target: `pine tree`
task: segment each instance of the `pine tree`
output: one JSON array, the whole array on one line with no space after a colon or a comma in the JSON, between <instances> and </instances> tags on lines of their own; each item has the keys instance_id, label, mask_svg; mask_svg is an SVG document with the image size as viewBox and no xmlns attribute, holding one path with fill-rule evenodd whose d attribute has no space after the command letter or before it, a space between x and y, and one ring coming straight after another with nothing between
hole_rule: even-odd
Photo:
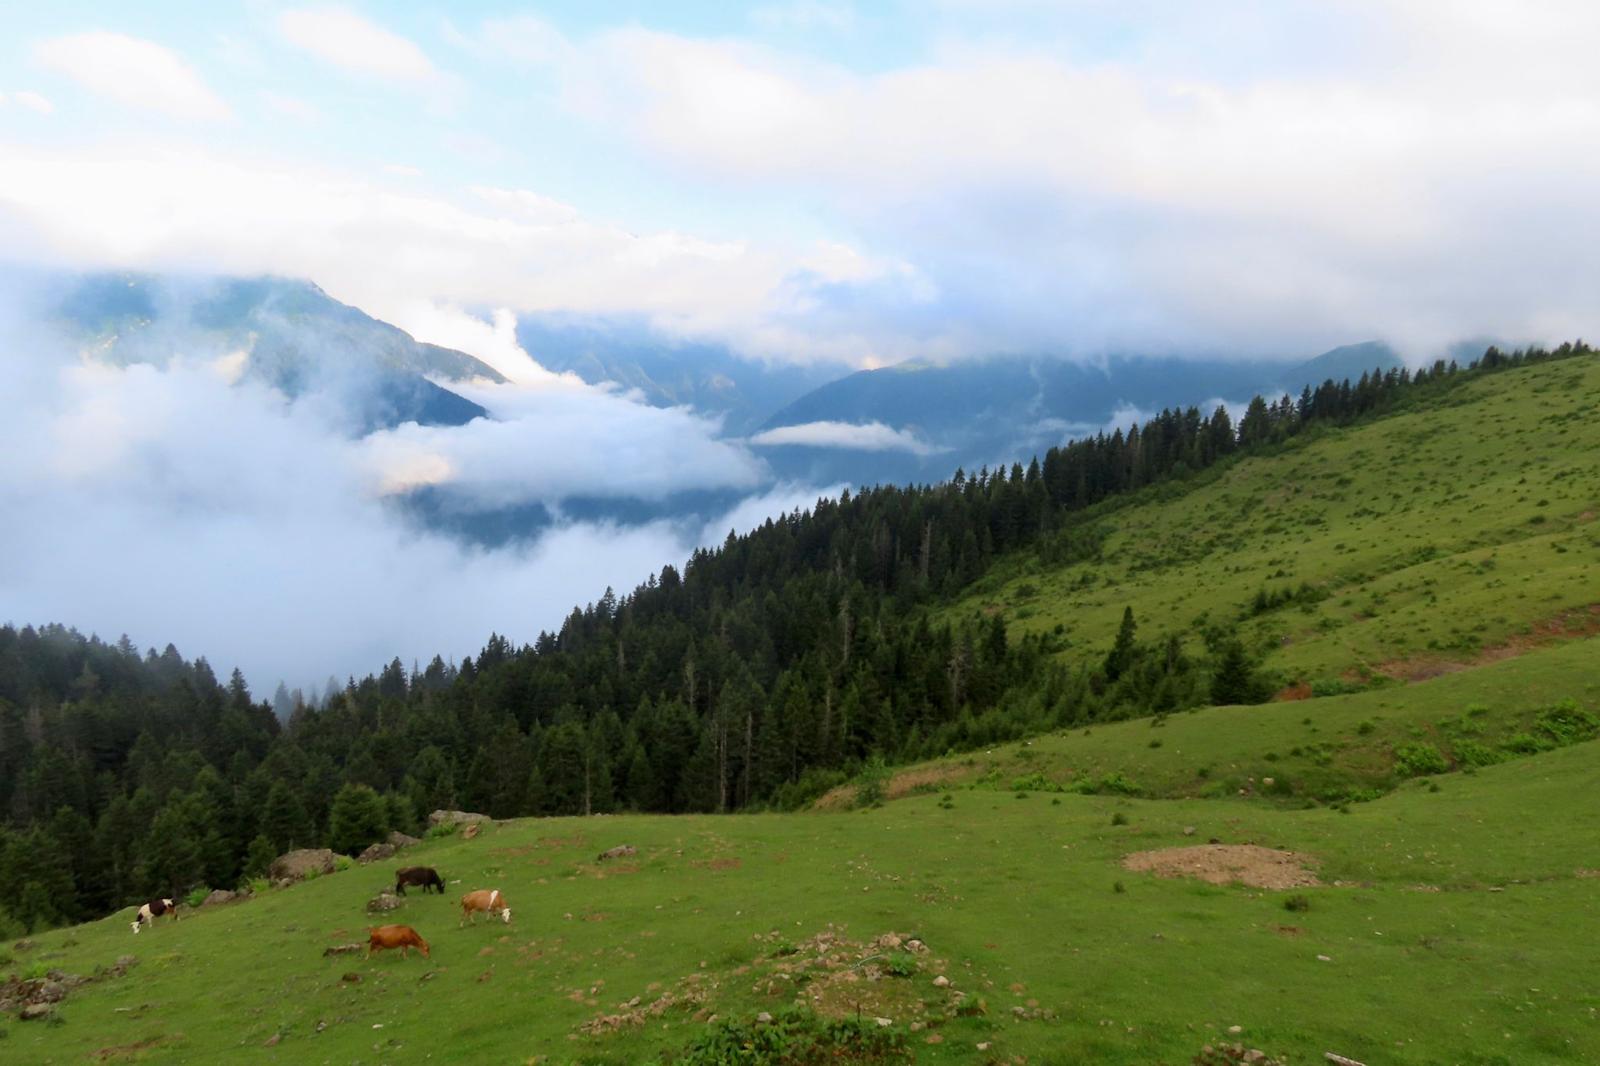
<instances>
[{"instance_id":1,"label":"pine tree","mask_svg":"<svg viewBox=\"0 0 1600 1066\"><path fill-rule=\"evenodd\" d=\"M336 794L330 811L329 842L333 850L347 854L355 854L370 844L382 839L389 829L388 808L383 798L369 786L357 784L346 784Z\"/></svg>"},{"instance_id":2,"label":"pine tree","mask_svg":"<svg viewBox=\"0 0 1600 1066\"><path fill-rule=\"evenodd\" d=\"M1125 610L1113 648L1106 658L1104 664L1104 671L1109 680L1116 681L1131 666L1137 650L1135 640L1137 628L1131 606L1127 606Z\"/></svg>"}]
</instances>

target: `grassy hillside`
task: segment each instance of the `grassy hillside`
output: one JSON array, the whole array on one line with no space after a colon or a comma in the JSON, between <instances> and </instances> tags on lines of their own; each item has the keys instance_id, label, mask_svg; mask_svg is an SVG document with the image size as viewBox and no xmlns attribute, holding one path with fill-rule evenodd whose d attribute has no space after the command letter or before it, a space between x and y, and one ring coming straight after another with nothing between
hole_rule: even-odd
<instances>
[{"instance_id":1,"label":"grassy hillside","mask_svg":"<svg viewBox=\"0 0 1600 1066\"><path fill-rule=\"evenodd\" d=\"M1367 1062L1582 1062L1600 1058L1589 922L1600 855L1600 812L1591 801L1600 745L1581 744L1399 791L1344 813L1205 799L1156 800L973 790L915 797L864 813L529 820L498 825L478 839L426 843L404 859L435 864L462 888L497 884L515 903L515 923L457 930L452 898L412 896L395 916L433 940L433 960L321 956L324 947L361 937L364 901L387 882L394 862L349 870L132 936L123 917L40 936L31 948L10 948L12 973L53 967L84 974L129 952L140 960L130 973L75 989L54 1023L2 1023L5 1061L305 1061L638 1062L707 1031L706 1016L747 1019L803 998L844 1016L889 1017L918 1062L1186 1063L1204 1043L1235 1039L1298 1063L1332 1049ZM1303 852L1322 885L1278 891L1158 877L1121 868L1124 854L1214 838ZM925 941L926 954L882 950L877 938L891 932ZM1132 755L1149 731L1130 724L1105 729ZM816 955L819 933L841 965L786 973ZM594 861L599 850L626 841L640 852L617 866ZM1205 711L1188 718L1225 734L1232 711ZM610 1014L624 1020L591 1035L582 1027ZM905 975L867 979L894 958ZM943 974L963 999L932 983Z\"/></svg>"},{"instance_id":2,"label":"grassy hillside","mask_svg":"<svg viewBox=\"0 0 1600 1066\"><path fill-rule=\"evenodd\" d=\"M133 968L72 989L52 1022L0 1020L0 1057L8 1062L562 1062L727 1061L684 1051L735 1024L794 1008L863 1025L901 1050L883 1061L1188 1064L1204 1045L1236 1041L1290 1063L1320 1062L1328 1050L1371 1064L1600 1062L1600 1013L1590 932L1600 867L1600 742L1599 530L1600 364L1575 359L1469 381L1440 405L1337 432L1312 432L1283 449L1088 516L1085 527L1103 539L1099 559L1062 566L1013 555L958 612L1003 611L1015 627L1065 634L1064 658L1101 658L1127 604L1147 637L1234 619L1298 699L1094 725L899 769L874 783L892 802L859 810L860 788L838 789L811 813L529 819L497 823L478 838L432 840L387 863L356 867L131 936L127 913L0 948L0 996L11 978L94 973L131 953ZM401 864L435 864L452 883L447 898L411 896L393 916L433 941L432 959L322 954L327 947L364 939L366 903ZM456 895L498 886L514 904L514 924L457 928ZM1258 886L1161 874L1226 859L1264 877ZM604 864L595 855L622 843L636 855ZM1258 590L1292 596L1254 608Z\"/></svg>"},{"instance_id":3,"label":"grassy hillside","mask_svg":"<svg viewBox=\"0 0 1600 1066\"><path fill-rule=\"evenodd\" d=\"M1600 628L1600 523L1600 361L1585 359L1527 367L1465 383L1445 402L1343 430L1318 430L1294 439L1277 454L1253 458L1184 483L1163 485L1085 519L1077 531L1103 538L1097 559L1051 567L1035 552L1012 556L984 578L955 612L999 611L1018 632L1061 631L1070 643L1065 656L1103 656L1125 608L1132 606L1143 637L1238 619L1270 669L1327 688L1380 676L1411 679L1514 653L1528 644ZM1291 597L1257 614L1253 602L1261 591Z\"/></svg>"}]
</instances>

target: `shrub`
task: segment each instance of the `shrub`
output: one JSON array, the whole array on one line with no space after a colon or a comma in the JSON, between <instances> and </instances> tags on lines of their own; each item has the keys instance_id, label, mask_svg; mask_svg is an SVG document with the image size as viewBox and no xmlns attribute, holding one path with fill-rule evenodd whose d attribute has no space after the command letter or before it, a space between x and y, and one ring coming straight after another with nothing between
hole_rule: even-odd
<instances>
[{"instance_id":1,"label":"shrub","mask_svg":"<svg viewBox=\"0 0 1600 1066\"><path fill-rule=\"evenodd\" d=\"M1014 779L1012 783L1012 790L1022 792L1031 791L1058 792L1062 791L1062 786L1046 777L1043 773L1035 772L1035 773Z\"/></svg>"},{"instance_id":2,"label":"shrub","mask_svg":"<svg viewBox=\"0 0 1600 1066\"><path fill-rule=\"evenodd\" d=\"M1414 777L1428 774L1448 772L1449 763L1438 749L1429 744L1408 744L1397 747L1395 751L1396 769L1405 776Z\"/></svg>"},{"instance_id":3,"label":"shrub","mask_svg":"<svg viewBox=\"0 0 1600 1066\"><path fill-rule=\"evenodd\" d=\"M1126 815L1121 812L1117 812L1112 815L1111 824L1114 826L1123 826L1127 825L1129 821Z\"/></svg>"},{"instance_id":4,"label":"shrub","mask_svg":"<svg viewBox=\"0 0 1600 1066\"><path fill-rule=\"evenodd\" d=\"M1556 746L1564 746L1594 738L1600 731L1600 719L1580 706L1575 699L1568 698L1552 706L1540 714L1536 722L1536 728L1548 736Z\"/></svg>"},{"instance_id":5,"label":"shrub","mask_svg":"<svg viewBox=\"0 0 1600 1066\"><path fill-rule=\"evenodd\" d=\"M855 804L857 808L873 808L881 806L885 800L889 772L881 755L873 755L858 774Z\"/></svg>"},{"instance_id":6,"label":"shrub","mask_svg":"<svg viewBox=\"0 0 1600 1066\"><path fill-rule=\"evenodd\" d=\"M830 1021L802 1008L788 1008L766 1024L729 1019L716 1021L680 1051L663 1053L657 1061L678 1066L721 1066L727 1062L758 1066L803 1066L840 1061L878 1063L903 1061L909 1057L905 1032L850 1018Z\"/></svg>"},{"instance_id":7,"label":"shrub","mask_svg":"<svg viewBox=\"0 0 1600 1066\"><path fill-rule=\"evenodd\" d=\"M424 835L424 839L438 839L448 837L456 834L459 828L459 823L442 823L428 828Z\"/></svg>"},{"instance_id":8,"label":"shrub","mask_svg":"<svg viewBox=\"0 0 1600 1066\"><path fill-rule=\"evenodd\" d=\"M184 897L183 902L188 906L192 908L198 908L210 893L211 889L203 885L193 889Z\"/></svg>"},{"instance_id":9,"label":"shrub","mask_svg":"<svg viewBox=\"0 0 1600 1066\"><path fill-rule=\"evenodd\" d=\"M889 955L884 961L882 967L883 971L893 977L913 977L917 971L917 963L915 957L909 953L903 952L896 952Z\"/></svg>"},{"instance_id":10,"label":"shrub","mask_svg":"<svg viewBox=\"0 0 1600 1066\"><path fill-rule=\"evenodd\" d=\"M1472 767L1492 765L1503 760L1501 753L1480 742L1468 739L1457 742L1454 746L1454 755L1457 762L1464 766Z\"/></svg>"},{"instance_id":11,"label":"shrub","mask_svg":"<svg viewBox=\"0 0 1600 1066\"><path fill-rule=\"evenodd\" d=\"M1375 731L1376 727L1375 723L1370 720L1364 720L1357 725L1357 734L1364 736L1369 735Z\"/></svg>"},{"instance_id":12,"label":"shrub","mask_svg":"<svg viewBox=\"0 0 1600 1066\"><path fill-rule=\"evenodd\" d=\"M1308 897L1298 894L1289 897L1284 900L1283 905L1285 910L1293 912L1305 912L1311 910L1311 903Z\"/></svg>"},{"instance_id":13,"label":"shrub","mask_svg":"<svg viewBox=\"0 0 1600 1066\"><path fill-rule=\"evenodd\" d=\"M1114 882L1113 887L1114 894L1126 894L1126 885L1121 881L1119 880Z\"/></svg>"}]
</instances>

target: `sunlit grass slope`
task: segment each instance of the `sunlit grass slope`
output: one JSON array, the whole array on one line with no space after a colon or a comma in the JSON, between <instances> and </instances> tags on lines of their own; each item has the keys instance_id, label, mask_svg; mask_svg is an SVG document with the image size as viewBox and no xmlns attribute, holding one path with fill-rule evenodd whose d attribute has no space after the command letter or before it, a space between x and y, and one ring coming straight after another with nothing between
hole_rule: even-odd
<instances>
[{"instance_id":1,"label":"sunlit grass slope","mask_svg":"<svg viewBox=\"0 0 1600 1066\"><path fill-rule=\"evenodd\" d=\"M60 1024L5 1022L0 1052L6 1062L88 1062L96 1054L191 1062L638 1062L705 1030L705 1016L750 1017L793 1000L790 984L769 995L771 968L788 948L831 929L863 943L889 931L921 937L931 949L913 975L876 982L896 986L887 1008L878 988L864 993L867 1014L934 1023L907 1036L917 1061L1186 1063L1204 1043L1233 1038L1301 1063L1332 1050L1372 1063L1575 1063L1600 1059L1592 937L1600 851L1600 809L1593 801L1600 745L1584 743L1474 771L1417 782L1345 812L1213 799L1160 800L961 789L860 813L532 820L501 824L476 840L431 842L406 855L463 882L446 898L412 896L392 919L412 924L433 942L434 959L322 957L324 947L362 937L365 901L388 881L394 862L352 869L132 937L124 917L45 935L15 957L10 973L47 966L84 974L129 952L140 959L128 976L85 986L63 1003ZM1125 853L1213 839L1286 848L1311 856L1323 886L1282 892L1163 879L1122 869ZM499 885L515 905L515 923L458 930L452 895L478 885ZM600 1036L580 1033L583 1023L666 991L703 997ZM986 1012L946 1019L942 973ZM1108 728L1135 766L1150 729ZM1224 709L1184 717L1223 735L1239 723ZM621 866L595 862L598 851L626 841L640 850ZM1285 910L1289 895L1306 896L1309 910Z\"/></svg>"},{"instance_id":2,"label":"sunlit grass slope","mask_svg":"<svg viewBox=\"0 0 1600 1066\"><path fill-rule=\"evenodd\" d=\"M1570 630L1593 631L1600 617L1587 609L1600 601L1600 360L1582 359L1531 366L1474 380L1447 395L1443 402L1345 429L1309 433L1274 454L1254 457L1216 473L1146 491L1085 521L1104 540L1098 559L1052 567L1030 552L1004 559L954 611L1000 611L1017 633L1061 629L1070 643L1066 657L1103 657L1126 607L1132 607L1144 637L1190 630L1198 620L1236 621L1269 667L1288 679L1328 682L1377 674L1411 678L1512 651ZM1258 615L1252 605L1261 590L1301 594Z\"/></svg>"}]
</instances>

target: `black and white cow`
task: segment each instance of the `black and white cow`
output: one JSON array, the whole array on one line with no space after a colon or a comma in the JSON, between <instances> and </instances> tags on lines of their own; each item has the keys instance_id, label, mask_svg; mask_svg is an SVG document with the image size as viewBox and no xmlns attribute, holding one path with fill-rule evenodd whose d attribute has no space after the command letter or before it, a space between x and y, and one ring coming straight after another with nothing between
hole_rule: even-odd
<instances>
[{"instance_id":1,"label":"black and white cow","mask_svg":"<svg viewBox=\"0 0 1600 1066\"><path fill-rule=\"evenodd\" d=\"M177 921L177 909L174 901L169 898L159 898L143 904L139 909L131 928L135 934L139 933L145 925L153 925L156 918L169 913L173 920Z\"/></svg>"}]
</instances>

